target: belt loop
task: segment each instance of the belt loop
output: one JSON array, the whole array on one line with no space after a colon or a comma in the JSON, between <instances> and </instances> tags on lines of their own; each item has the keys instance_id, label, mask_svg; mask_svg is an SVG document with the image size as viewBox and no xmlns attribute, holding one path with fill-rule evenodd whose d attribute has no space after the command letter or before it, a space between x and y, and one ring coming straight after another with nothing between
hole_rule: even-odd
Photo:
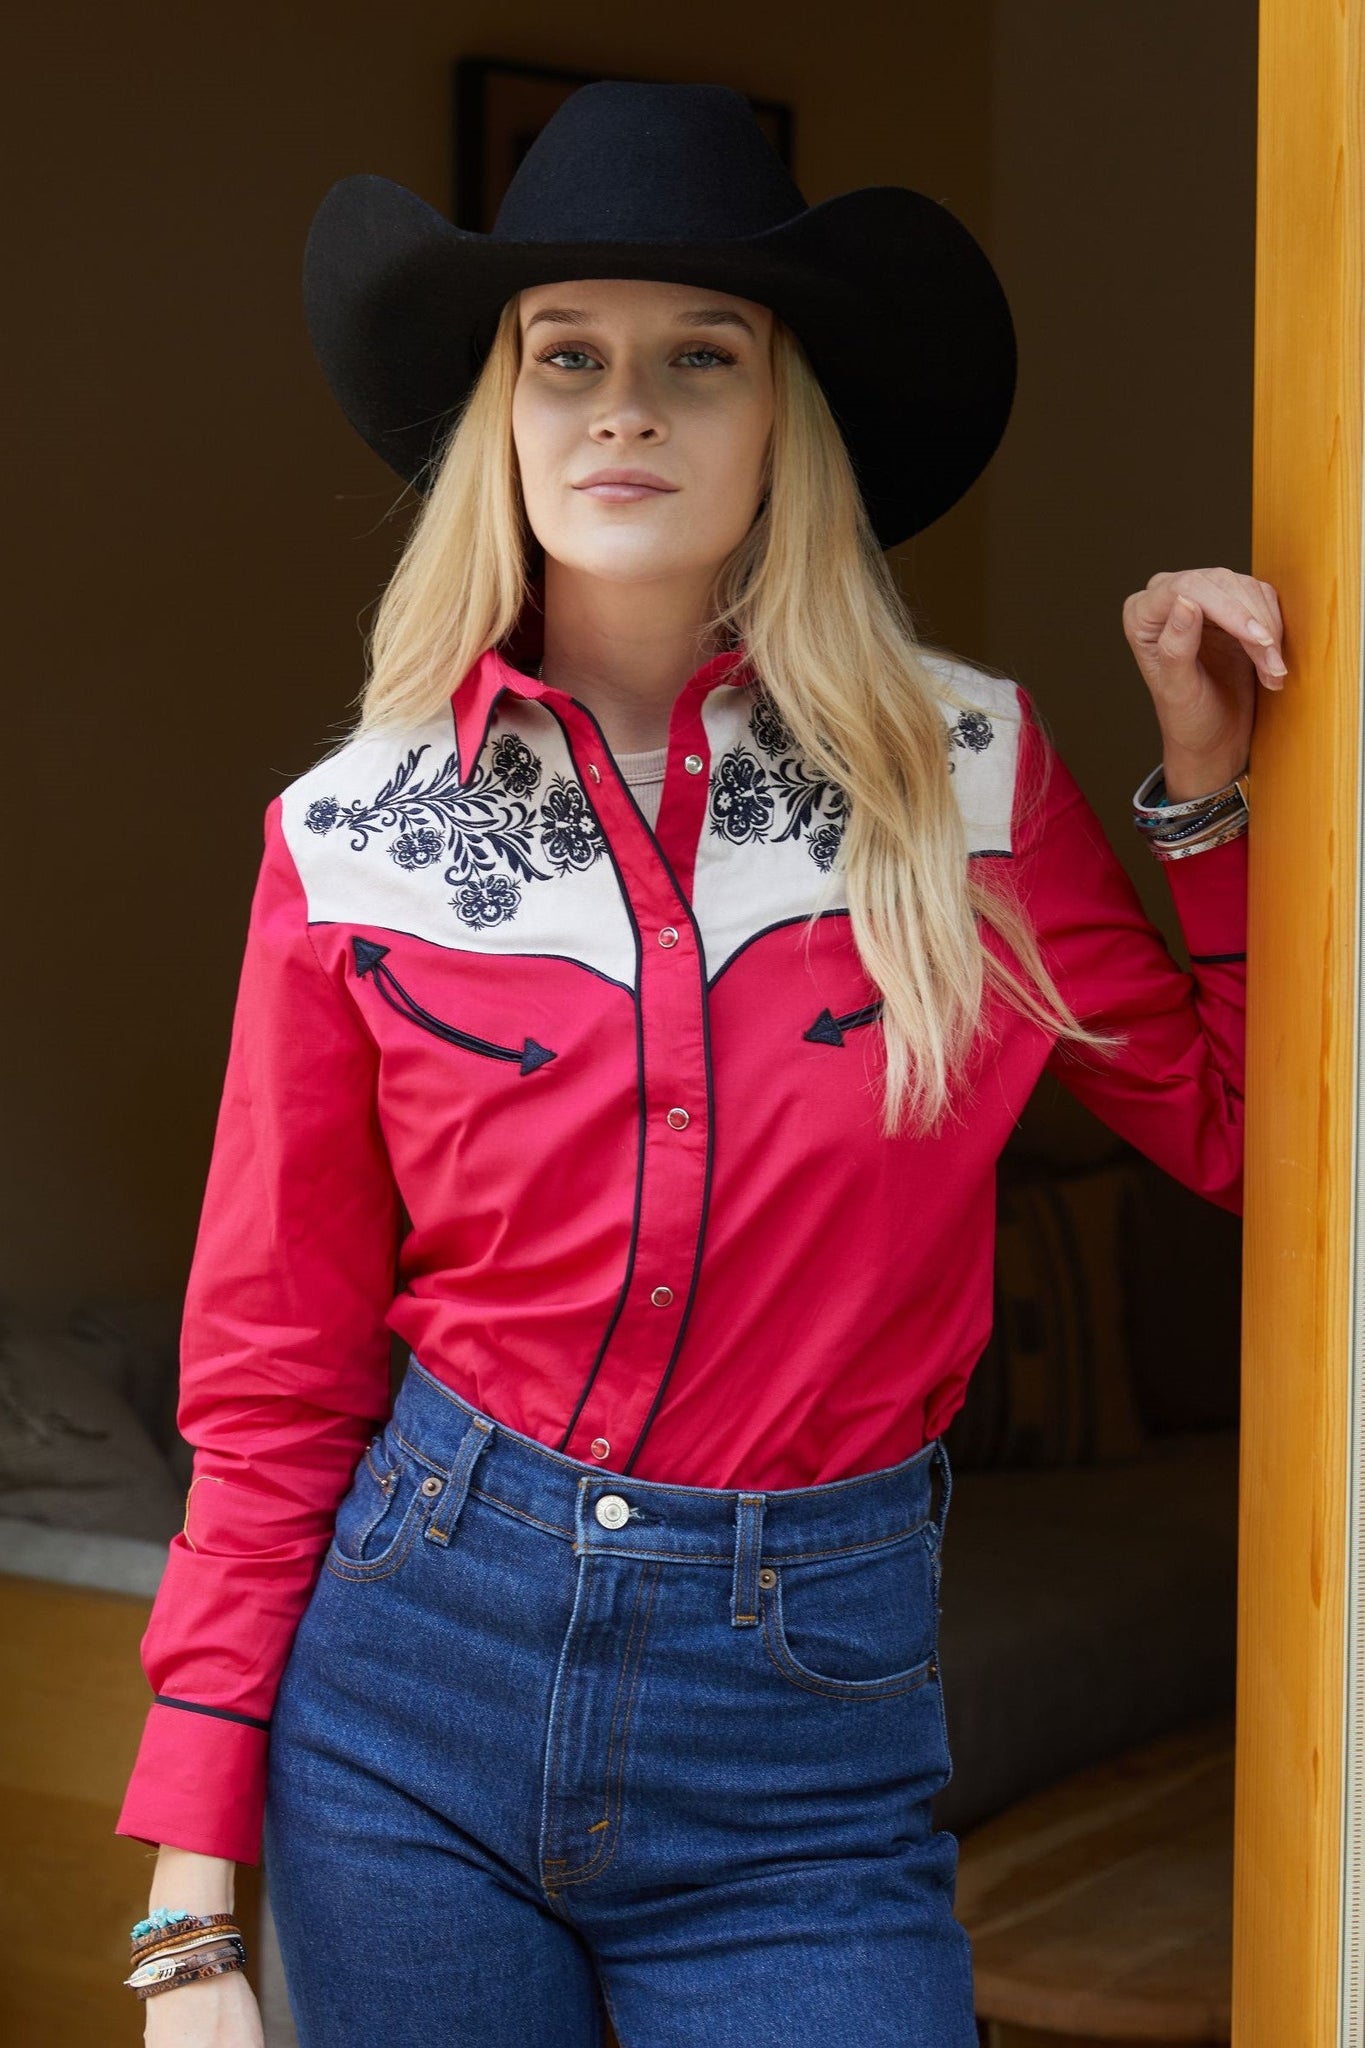
<instances>
[{"instance_id":1,"label":"belt loop","mask_svg":"<svg viewBox=\"0 0 1365 2048\"><path fill-rule=\"evenodd\" d=\"M425 1538L447 1546L466 1499L475 1462L491 1440L494 1425L482 1417L476 1416L469 1423L454 1460L438 1505L426 1524Z\"/></svg>"},{"instance_id":2,"label":"belt loop","mask_svg":"<svg viewBox=\"0 0 1365 2048\"><path fill-rule=\"evenodd\" d=\"M951 1462L941 1435L935 1441L931 1467L939 1465L942 1483L939 1504L933 1515L937 1542L941 1548L943 1534L947 1517L952 1488L952 1477Z\"/></svg>"},{"instance_id":3,"label":"belt loop","mask_svg":"<svg viewBox=\"0 0 1365 2048\"><path fill-rule=\"evenodd\" d=\"M741 1494L737 1497L735 1553L731 1602L732 1626L750 1626L758 1624L758 1577L765 1498L763 1494Z\"/></svg>"}]
</instances>

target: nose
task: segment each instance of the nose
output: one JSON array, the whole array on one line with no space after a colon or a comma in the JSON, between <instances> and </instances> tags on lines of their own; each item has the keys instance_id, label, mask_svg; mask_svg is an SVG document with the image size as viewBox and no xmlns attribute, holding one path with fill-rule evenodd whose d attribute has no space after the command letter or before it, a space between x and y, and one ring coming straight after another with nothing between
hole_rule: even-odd
<instances>
[{"instance_id":1,"label":"nose","mask_svg":"<svg viewBox=\"0 0 1365 2048\"><path fill-rule=\"evenodd\" d=\"M627 357L617 360L596 392L597 405L590 430L593 440L605 443L640 441L656 446L667 439L667 423L659 395L645 365L634 363Z\"/></svg>"}]
</instances>

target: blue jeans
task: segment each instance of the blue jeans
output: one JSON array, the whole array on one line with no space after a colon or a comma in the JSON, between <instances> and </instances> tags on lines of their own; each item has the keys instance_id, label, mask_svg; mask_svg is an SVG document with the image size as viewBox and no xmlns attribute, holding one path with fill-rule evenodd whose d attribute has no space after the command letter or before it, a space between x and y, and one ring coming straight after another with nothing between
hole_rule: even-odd
<instances>
[{"instance_id":1,"label":"blue jeans","mask_svg":"<svg viewBox=\"0 0 1365 2048\"><path fill-rule=\"evenodd\" d=\"M765 1492L664 1485L590 1466L503 1426L439 1384L412 1356L390 1420L361 1456L282 1678L271 1732L264 1861L301 2048L403 2048L427 2040L503 2048L598 2048L607 2009L623 2048L782 2048L801 2041L883 2048L976 2048L970 1943L954 1912L958 1840L931 1824L930 1800L952 1773L937 1653L941 1544L952 1476L940 1438L898 1465L839 1482ZM940 1503L931 1508L933 1465L941 1466Z\"/></svg>"}]
</instances>

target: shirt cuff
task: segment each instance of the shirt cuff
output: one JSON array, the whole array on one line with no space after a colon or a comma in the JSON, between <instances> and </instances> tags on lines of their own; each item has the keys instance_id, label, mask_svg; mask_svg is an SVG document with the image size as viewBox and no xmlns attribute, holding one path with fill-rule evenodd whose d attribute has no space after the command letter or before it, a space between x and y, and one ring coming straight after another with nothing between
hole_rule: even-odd
<instances>
[{"instance_id":1,"label":"shirt cuff","mask_svg":"<svg viewBox=\"0 0 1365 2048\"><path fill-rule=\"evenodd\" d=\"M114 1833L253 1865L261 1860L269 1739L267 1730L220 1714L154 1703L150 1709Z\"/></svg>"},{"instance_id":2,"label":"shirt cuff","mask_svg":"<svg viewBox=\"0 0 1365 2048\"><path fill-rule=\"evenodd\" d=\"M1161 862L1191 959L1245 958L1247 939L1248 865L1248 833L1244 832L1216 846L1180 859Z\"/></svg>"}]
</instances>

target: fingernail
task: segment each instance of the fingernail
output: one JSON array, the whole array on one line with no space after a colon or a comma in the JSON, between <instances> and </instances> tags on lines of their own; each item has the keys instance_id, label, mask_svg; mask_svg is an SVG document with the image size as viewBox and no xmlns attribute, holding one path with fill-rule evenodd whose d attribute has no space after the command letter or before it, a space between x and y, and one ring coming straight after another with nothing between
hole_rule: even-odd
<instances>
[{"instance_id":1,"label":"fingernail","mask_svg":"<svg viewBox=\"0 0 1365 2048\"><path fill-rule=\"evenodd\" d=\"M1282 677L1287 674L1287 666L1277 654L1273 654L1267 658L1266 666L1270 674Z\"/></svg>"},{"instance_id":2,"label":"fingernail","mask_svg":"<svg viewBox=\"0 0 1365 2048\"><path fill-rule=\"evenodd\" d=\"M1266 627L1258 620L1251 618L1248 622L1247 629L1248 633L1259 642L1266 645L1271 644L1273 637Z\"/></svg>"},{"instance_id":3,"label":"fingernail","mask_svg":"<svg viewBox=\"0 0 1365 2048\"><path fill-rule=\"evenodd\" d=\"M1187 617L1176 623L1187 624L1191 618L1198 612L1199 608L1195 602L1181 593L1175 602L1187 608Z\"/></svg>"}]
</instances>

